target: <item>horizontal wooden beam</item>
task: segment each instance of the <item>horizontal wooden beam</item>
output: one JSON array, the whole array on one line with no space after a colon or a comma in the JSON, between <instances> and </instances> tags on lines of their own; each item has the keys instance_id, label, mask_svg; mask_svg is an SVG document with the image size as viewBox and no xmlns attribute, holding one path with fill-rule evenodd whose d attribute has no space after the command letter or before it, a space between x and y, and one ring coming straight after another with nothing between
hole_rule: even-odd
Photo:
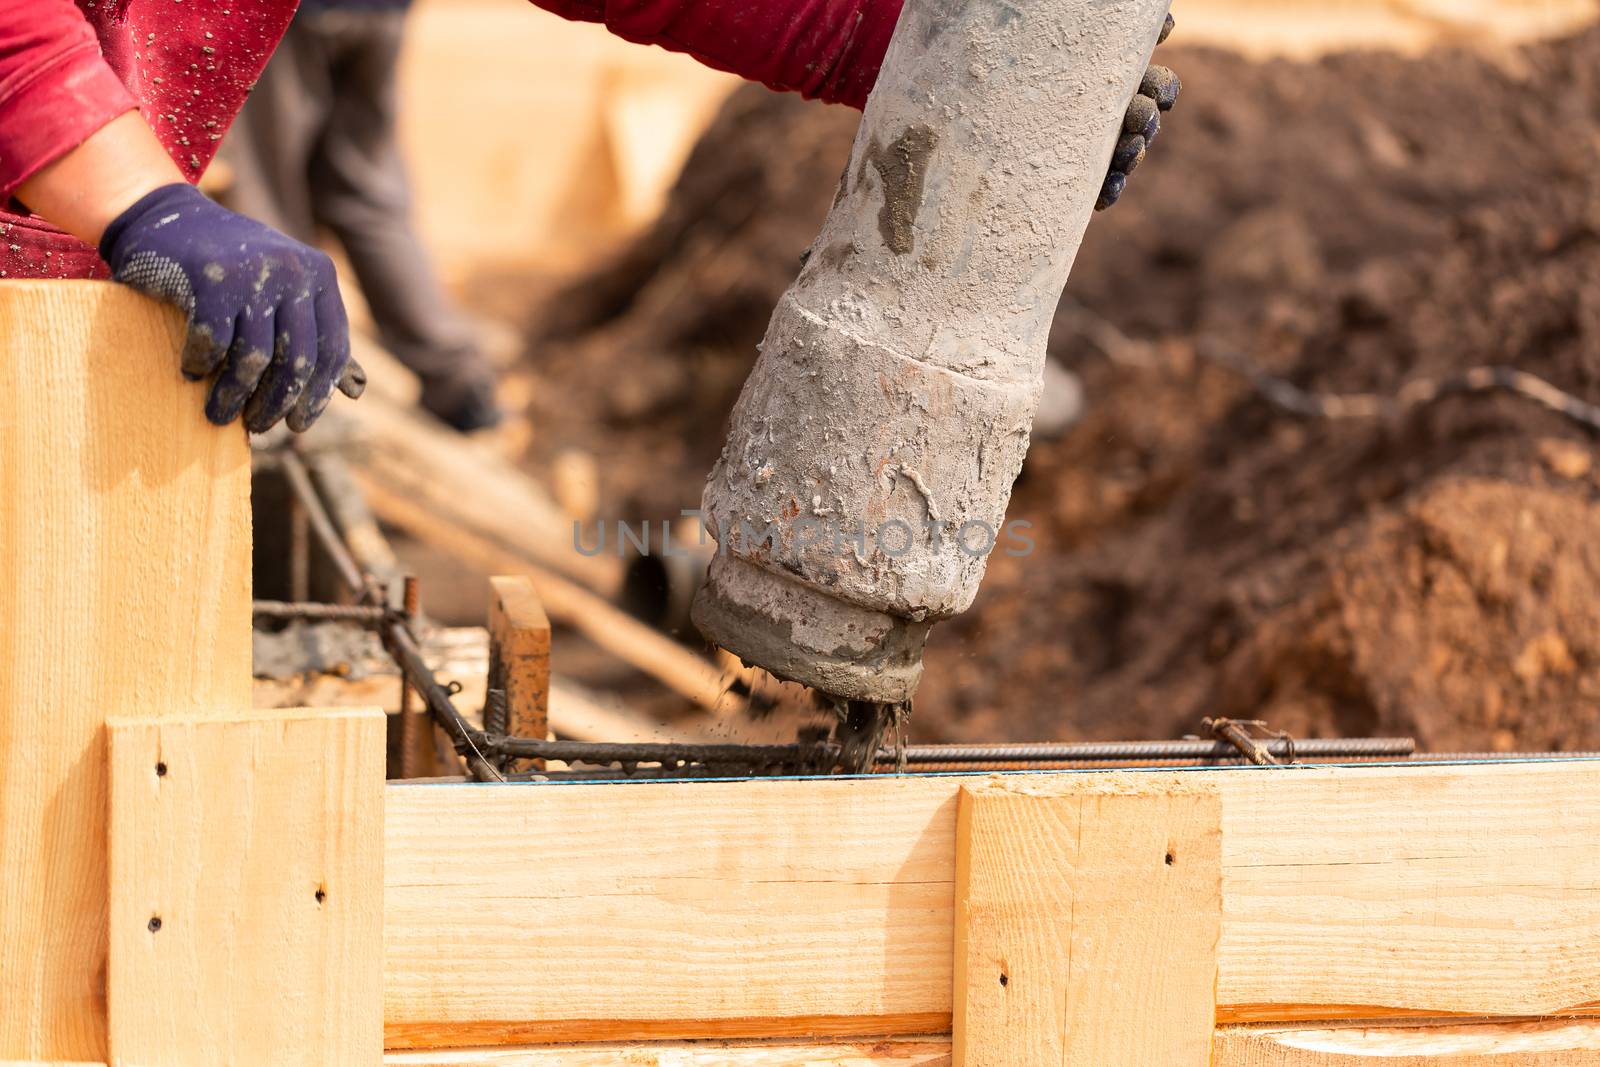
<instances>
[{"instance_id":1,"label":"horizontal wooden beam","mask_svg":"<svg viewBox=\"0 0 1600 1067\"><path fill-rule=\"evenodd\" d=\"M1593 1020L1535 1020L1510 1022L1434 1022L1412 1026L1351 1025L1334 1028L1298 1030L1242 1026L1219 1029L1214 1038L1214 1067L1569 1067L1590 1067L1600 1053L1600 1022ZM952 1049L948 1036L871 1038L848 1042L722 1041L604 1044L504 1048L392 1051L385 1056L385 1067L607 1067L619 1063L670 1065L674 1067L915 1067L949 1067Z\"/></svg>"},{"instance_id":2,"label":"horizontal wooden beam","mask_svg":"<svg viewBox=\"0 0 1600 1067\"><path fill-rule=\"evenodd\" d=\"M1407 1026L1378 1026L1362 1023L1315 1029L1240 1026L1219 1029L1214 1040L1214 1067L1581 1067L1600 1062L1600 1021L1589 1019L1496 1021L1492 1022L1429 1021Z\"/></svg>"},{"instance_id":3,"label":"horizontal wooden beam","mask_svg":"<svg viewBox=\"0 0 1600 1067\"><path fill-rule=\"evenodd\" d=\"M678 1041L642 1044L636 1042L549 1046L391 1051L384 1058L385 1067L616 1067L621 1064L655 1067L884 1067L950 1067L951 1045L948 1037L879 1037L847 1041Z\"/></svg>"},{"instance_id":4,"label":"horizontal wooden beam","mask_svg":"<svg viewBox=\"0 0 1600 1067\"><path fill-rule=\"evenodd\" d=\"M970 776L651 784L388 787L386 816L385 1037L391 1047L649 1038L941 1032L951 1024L957 792ZM1217 993L1221 1021L1446 1015L1528 1016L1590 1011L1600 1000L1600 760L1436 766L1207 771L1222 797L1222 922Z\"/></svg>"}]
</instances>

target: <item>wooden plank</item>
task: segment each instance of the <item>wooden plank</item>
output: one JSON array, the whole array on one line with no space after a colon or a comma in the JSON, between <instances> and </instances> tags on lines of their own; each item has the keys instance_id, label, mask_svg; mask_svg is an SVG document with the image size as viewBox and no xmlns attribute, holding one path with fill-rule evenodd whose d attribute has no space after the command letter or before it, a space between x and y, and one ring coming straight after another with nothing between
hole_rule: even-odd
<instances>
[{"instance_id":1,"label":"wooden plank","mask_svg":"<svg viewBox=\"0 0 1600 1067\"><path fill-rule=\"evenodd\" d=\"M848 1042L736 1042L714 1041L569 1045L388 1052L384 1061L386 1067L645 1067L949 1067L951 1050L949 1039L880 1037Z\"/></svg>"},{"instance_id":2,"label":"wooden plank","mask_svg":"<svg viewBox=\"0 0 1600 1067\"><path fill-rule=\"evenodd\" d=\"M962 788L959 799L956 844L953 1036L956 1067L1009 1067L1016 1064L1060 1064L1081 1067L1158 1064L1168 1067L1210 1067L1221 916L1221 800L1211 780L1152 775L988 783Z\"/></svg>"},{"instance_id":3,"label":"wooden plank","mask_svg":"<svg viewBox=\"0 0 1600 1067\"><path fill-rule=\"evenodd\" d=\"M884 779L855 783L841 781L537 787L391 786L386 799L384 1028L390 1047L646 1038L936 1032L949 1029L954 786L935 796L923 781Z\"/></svg>"},{"instance_id":4,"label":"wooden plank","mask_svg":"<svg viewBox=\"0 0 1600 1067\"><path fill-rule=\"evenodd\" d=\"M1215 1034L1216 1067L1514 1067L1589 1067L1600 1050L1600 1022L1593 1020L1536 1020L1495 1022L1461 1021L1378 1027L1365 1024L1321 1029L1272 1029L1243 1026L1221 1028ZM854 1042L794 1043L775 1041L720 1041L569 1045L388 1052L385 1067L607 1067L619 1063L651 1067L946 1067L951 1063L951 1042L947 1037L931 1036L868 1039Z\"/></svg>"},{"instance_id":5,"label":"wooden plank","mask_svg":"<svg viewBox=\"0 0 1600 1067\"><path fill-rule=\"evenodd\" d=\"M491 590L489 616L491 648L490 685L506 692L508 714L507 733L512 736L539 739L546 738L549 730L550 664L551 640L550 623L532 580L525 576L497 576L490 579Z\"/></svg>"},{"instance_id":6,"label":"wooden plank","mask_svg":"<svg viewBox=\"0 0 1600 1067\"><path fill-rule=\"evenodd\" d=\"M1590 1019L1494 1021L1490 1022L1433 1021L1411 1026L1346 1025L1319 1029L1273 1029L1240 1026L1218 1029L1215 1039L1215 1067L1521 1067L1590 1067L1600 1061L1600 1021Z\"/></svg>"},{"instance_id":7,"label":"wooden plank","mask_svg":"<svg viewBox=\"0 0 1600 1067\"><path fill-rule=\"evenodd\" d=\"M103 725L107 714L224 714L250 707L250 581L249 454L241 427L213 428L202 417L204 386L184 382L177 371L181 324L176 313L111 282L0 282L0 335L7 339L0 363L0 857L0 1058L105 1059L106 776Z\"/></svg>"},{"instance_id":8,"label":"wooden plank","mask_svg":"<svg viewBox=\"0 0 1600 1067\"><path fill-rule=\"evenodd\" d=\"M1381 771L1325 770L1266 775L1229 775L1225 806L1223 944L1218 996L1222 1021L1370 1018L1396 1014L1543 1015L1600 1007L1600 763L1566 762Z\"/></svg>"},{"instance_id":9,"label":"wooden plank","mask_svg":"<svg viewBox=\"0 0 1600 1067\"><path fill-rule=\"evenodd\" d=\"M113 721L109 728L111 763L109 1042L114 1062L178 1067L222 1064L372 1064L381 1060L382 856L384 717L379 709L300 710L213 720Z\"/></svg>"},{"instance_id":10,"label":"wooden plank","mask_svg":"<svg viewBox=\"0 0 1600 1067\"><path fill-rule=\"evenodd\" d=\"M387 798L385 1013L391 1046L651 1038L941 1032L951 1024L956 793L971 776L885 777L869 779L499 787L445 786L390 787ZM1223 923L1219 953L1219 1016L1331 1019L1366 1004L1366 1017L1427 1014L1542 1015L1595 1009L1600 997L1600 762L1576 760L1451 766L1248 769L1205 772L1222 794Z\"/></svg>"}]
</instances>

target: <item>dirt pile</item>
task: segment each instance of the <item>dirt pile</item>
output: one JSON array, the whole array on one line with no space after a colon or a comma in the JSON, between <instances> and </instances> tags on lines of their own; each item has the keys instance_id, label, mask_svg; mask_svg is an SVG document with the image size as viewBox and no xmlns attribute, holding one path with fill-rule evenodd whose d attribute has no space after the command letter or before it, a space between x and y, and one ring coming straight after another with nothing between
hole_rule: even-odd
<instances>
[{"instance_id":1,"label":"dirt pile","mask_svg":"<svg viewBox=\"0 0 1600 1067\"><path fill-rule=\"evenodd\" d=\"M1009 514L1035 523L1038 549L1026 558L996 557L974 610L935 632L912 733L926 739L1174 736L1210 712L1266 718L1301 735L1412 733L1432 748L1600 748L1600 482L1593 438L1561 416L1504 393L1448 397L1395 418L1307 419L1278 409L1223 363L1244 359L1314 393L1393 392L1406 383L1485 363L1518 367L1592 403L1600 398L1600 30L1494 57L1441 50L1416 59L1369 53L1259 64L1211 50L1162 50L1186 82L1182 101L1123 202L1092 223L1052 336L1052 354L1084 378L1089 414L1061 440L1035 442ZM693 504L770 311L825 212L854 130L855 114L750 90L737 94L692 157L661 223L614 264L558 300L535 347L542 449L578 442L602 460L611 514L658 517Z\"/></svg>"}]
</instances>

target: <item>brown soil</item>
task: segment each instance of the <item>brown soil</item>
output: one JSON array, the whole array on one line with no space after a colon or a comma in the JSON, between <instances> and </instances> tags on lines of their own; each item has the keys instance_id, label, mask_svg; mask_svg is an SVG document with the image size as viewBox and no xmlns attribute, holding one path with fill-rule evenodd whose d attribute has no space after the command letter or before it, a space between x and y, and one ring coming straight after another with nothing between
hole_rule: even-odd
<instances>
[{"instance_id":1,"label":"brown soil","mask_svg":"<svg viewBox=\"0 0 1600 1067\"><path fill-rule=\"evenodd\" d=\"M1600 30L1495 58L1441 50L1413 59L1373 53L1259 64L1213 50L1162 49L1186 82L1182 101L1123 202L1091 225L1052 339L1052 353L1083 376L1088 416L1060 440L1035 442L1010 511L1036 525L1037 551L1024 559L997 555L973 611L935 631L912 731L925 740L1162 737L1191 731L1204 713L1261 717L1303 736L1412 733L1431 749L1600 748L1600 479L1592 437L1560 416L1508 394L1448 397L1397 419L1307 419L1279 411L1218 360L1246 358L1304 388L1330 393L1381 391L1484 362L1517 366L1593 403L1600 391ZM736 94L690 161L663 220L616 262L555 302L536 345L538 453L577 442L601 460L609 515L658 518L694 504L771 308L825 213L857 116L752 89ZM1108 322L1134 343L1103 348Z\"/></svg>"}]
</instances>

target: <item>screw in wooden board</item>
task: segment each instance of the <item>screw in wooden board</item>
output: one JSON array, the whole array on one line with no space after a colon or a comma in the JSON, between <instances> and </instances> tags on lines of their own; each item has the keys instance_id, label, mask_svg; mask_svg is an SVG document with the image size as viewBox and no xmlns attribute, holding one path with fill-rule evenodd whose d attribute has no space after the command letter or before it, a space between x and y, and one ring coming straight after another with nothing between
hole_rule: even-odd
<instances>
[{"instance_id":1,"label":"screw in wooden board","mask_svg":"<svg viewBox=\"0 0 1600 1067\"><path fill-rule=\"evenodd\" d=\"M152 916L147 925L149 931L152 933L158 932L162 926L162 919L158 916Z\"/></svg>"}]
</instances>

